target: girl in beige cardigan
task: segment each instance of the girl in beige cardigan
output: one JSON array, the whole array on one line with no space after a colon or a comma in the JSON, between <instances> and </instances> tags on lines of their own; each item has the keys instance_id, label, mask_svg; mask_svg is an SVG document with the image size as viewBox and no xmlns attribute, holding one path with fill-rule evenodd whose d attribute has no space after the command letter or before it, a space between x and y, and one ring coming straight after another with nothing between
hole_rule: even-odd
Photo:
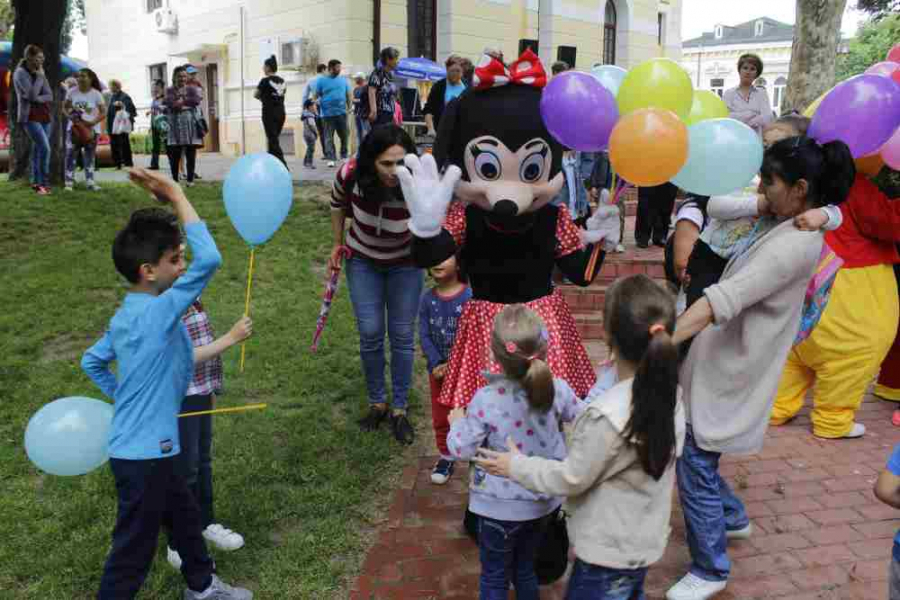
<instances>
[{"instance_id":1,"label":"girl in beige cardigan","mask_svg":"<svg viewBox=\"0 0 900 600\"><path fill-rule=\"evenodd\" d=\"M574 423L567 456L563 461L522 454L511 440L507 445L511 452L501 453L482 448L476 462L491 474L508 478L535 492L568 497L568 532L577 557L566 600L598 600L608 598L643 598L643 584L649 565L661 558L668 539L676 456L680 453L685 433L684 412L678 399L677 375L678 353L671 336L675 322L675 305L673 296L643 274L618 281L607 293L604 321L615 356L619 382L614 387L589 398L589 405Z\"/></svg>"}]
</instances>

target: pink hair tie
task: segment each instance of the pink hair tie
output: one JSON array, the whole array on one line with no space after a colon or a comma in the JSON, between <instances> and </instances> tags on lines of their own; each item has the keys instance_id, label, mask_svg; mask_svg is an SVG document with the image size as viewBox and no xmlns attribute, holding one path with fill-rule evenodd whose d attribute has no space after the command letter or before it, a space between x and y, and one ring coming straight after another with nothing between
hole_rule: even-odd
<instances>
[{"instance_id":1,"label":"pink hair tie","mask_svg":"<svg viewBox=\"0 0 900 600\"><path fill-rule=\"evenodd\" d=\"M505 349L506 349L508 353L513 354L517 353L518 349L517 345L513 342L507 342L505 345Z\"/></svg>"},{"instance_id":2,"label":"pink hair tie","mask_svg":"<svg viewBox=\"0 0 900 600\"><path fill-rule=\"evenodd\" d=\"M650 336L653 336L659 333L661 333L665 331L665 327L661 324L656 324L650 326L649 331Z\"/></svg>"}]
</instances>

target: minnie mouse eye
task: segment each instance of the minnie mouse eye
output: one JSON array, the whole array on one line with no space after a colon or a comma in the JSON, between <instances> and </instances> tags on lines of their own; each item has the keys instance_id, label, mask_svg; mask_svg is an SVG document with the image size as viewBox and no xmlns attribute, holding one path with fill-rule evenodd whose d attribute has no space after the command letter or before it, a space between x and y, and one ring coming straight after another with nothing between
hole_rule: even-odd
<instances>
[{"instance_id":1,"label":"minnie mouse eye","mask_svg":"<svg viewBox=\"0 0 900 600\"><path fill-rule=\"evenodd\" d=\"M532 183L540 179L544 171L545 163L544 152L536 152L527 156L522 163L520 169L520 178L527 183Z\"/></svg>"},{"instance_id":2,"label":"minnie mouse eye","mask_svg":"<svg viewBox=\"0 0 900 600\"><path fill-rule=\"evenodd\" d=\"M502 170L499 158L493 152L473 148L473 153L475 153L475 167L476 171L481 178L488 181L494 181L500 178Z\"/></svg>"}]
</instances>

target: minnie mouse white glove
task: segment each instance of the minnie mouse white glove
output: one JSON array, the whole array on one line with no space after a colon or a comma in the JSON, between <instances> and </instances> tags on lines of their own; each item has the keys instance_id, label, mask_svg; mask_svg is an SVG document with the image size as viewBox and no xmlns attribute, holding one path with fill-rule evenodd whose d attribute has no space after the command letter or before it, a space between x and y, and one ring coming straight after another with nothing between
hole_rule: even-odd
<instances>
[{"instance_id":1,"label":"minnie mouse white glove","mask_svg":"<svg viewBox=\"0 0 900 600\"><path fill-rule=\"evenodd\" d=\"M580 234L583 244L593 244L602 241L604 250L609 251L613 251L620 241L620 234L619 209L617 206L601 203L593 214L586 222L587 230L581 230Z\"/></svg>"},{"instance_id":2,"label":"minnie mouse white glove","mask_svg":"<svg viewBox=\"0 0 900 600\"><path fill-rule=\"evenodd\" d=\"M428 153L420 160L415 154L408 154L405 159L405 166L397 167L397 173L407 207L410 213L409 230L418 238L433 238L440 234L448 207L453 197L454 189L461 176L461 170L455 166L450 166L441 178L434 157Z\"/></svg>"}]
</instances>

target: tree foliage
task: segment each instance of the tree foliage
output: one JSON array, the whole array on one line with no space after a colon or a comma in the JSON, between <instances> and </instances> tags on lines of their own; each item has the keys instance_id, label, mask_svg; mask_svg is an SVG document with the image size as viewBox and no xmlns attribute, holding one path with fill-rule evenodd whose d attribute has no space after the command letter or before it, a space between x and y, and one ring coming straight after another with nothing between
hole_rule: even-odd
<instances>
[{"instance_id":1,"label":"tree foliage","mask_svg":"<svg viewBox=\"0 0 900 600\"><path fill-rule=\"evenodd\" d=\"M872 14L875 19L879 19L891 13L900 11L900 0L857 0L856 5L856 9Z\"/></svg>"},{"instance_id":2,"label":"tree foliage","mask_svg":"<svg viewBox=\"0 0 900 600\"><path fill-rule=\"evenodd\" d=\"M892 14L881 19L871 19L860 27L856 37L849 44L849 52L838 57L836 68L836 81L841 81L864 72L868 67L877 62L884 60L889 50L900 41L900 14Z\"/></svg>"},{"instance_id":3,"label":"tree foliage","mask_svg":"<svg viewBox=\"0 0 900 600\"><path fill-rule=\"evenodd\" d=\"M0 41L8 41L12 39L12 30L14 23L14 13L9 1L10 0L0 0Z\"/></svg>"}]
</instances>

